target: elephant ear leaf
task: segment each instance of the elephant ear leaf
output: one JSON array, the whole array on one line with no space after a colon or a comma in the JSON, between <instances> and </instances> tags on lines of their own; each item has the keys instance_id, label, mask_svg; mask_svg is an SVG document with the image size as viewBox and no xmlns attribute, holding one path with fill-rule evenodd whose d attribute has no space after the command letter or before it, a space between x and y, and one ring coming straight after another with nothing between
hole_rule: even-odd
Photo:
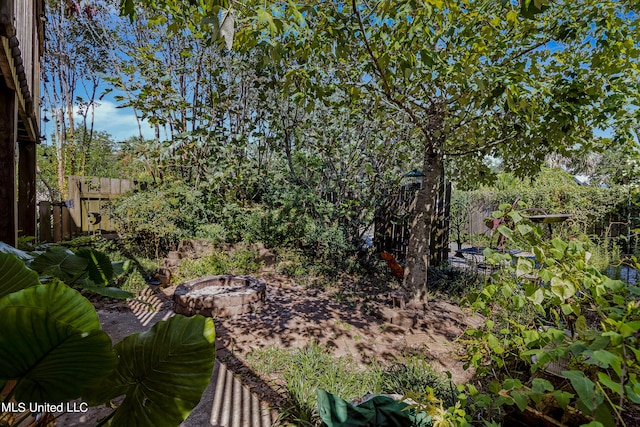
<instances>
[{"instance_id":1,"label":"elephant ear leaf","mask_svg":"<svg viewBox=\"0 0 640 427\"><path fill-rule=\"evenodd\" d=\"M100 330L96 314L91 304L76 291L60 283L49 285L38 285L10 294L0 300L0 325L12 325L0 334L0 381L15 380L14 395L17 401L43 402L58 403L82 396L84 388L91 388L104 381L105 377L112 373L117 363L117 358L108 335Z\"/></svg>"},{"instance_id":2,"label":"elephant ear leaf","mask_svg":"<svg viewBox=\"0 0 640 427\"><path fill-rule=\"evenodd\" d=\"M202 394L209 382L215 359L215 327L212 319L200 316L188 317L177 315L168 320L159 322L148 331L127 337L115 346L120 361L115 373L97 388L92 396L86 396L91 404L100 404L126 393L126 397L112 418L112 425L125 427L130 426L174 426L180 424L199 402Z\"/></svg>"},{"instance_id":3,"label":"elephant ear leaf","mask_svg":"<svg viewBox=\"0 0 640 427\"><path fill-rule=\"evenodd\" d=\"M0 253L8 253L12 254L16 256L20 259L27 263L33 259L33 256L27 252L17 249L10 245L4 242L0 242Z\"/></svg>"},{"instance_id":4,"label":"elephant ear leaf","mask_svg":"<svg viewBox=\"0 0 640 427\"><path fill-rule=\"evenodd\" d=\"M40 284L37 273L34 271L26 267L23 261L22 261L12 254L0 252L0 298L11 293L33 286Z\"/></svg>"},{"instance_id":5,"label":"elephant ear leaf","mask_svg":"<svg viewBox=\"0 0 640 427\"><path fill-rule=\"evenodd\" d=\"M113 266L108 256L102 252L91 249L81 249L76 252L77 256L87 259L88 263L88 271L89 277L97 286L105 286L114 278L114 271Z\"/></svg>"},{"instance_id":6,"label":"elephant ear leaf","mask_svg":"<svg viewBox=\"0 0 640 427\"><path fill-rule=\"evenodd\" d=\"M96 285L91 279L87 278L79 285L83 288L82 289L104 296L111 298L124 299L133 298L135 294L116 287L100 286Z\"/></svg>"},{"instance_id":7,"label":"elephant ear leaf","mask_svg":"<svg viewBox=\"0 0 640 427\"><path fill-rule=\"evenodd\" d=\"M100 320L92 304L77 291L62 283L57 282L47 285L39 285L25 290L21 292L17 292L0 299L0 310L14 306L32 310L43 310L49 313L53 319L62 323L68 324L82 332L87 332L101 328Z\"/></svg>"},{"instance_id":8,"label":"elephant ear leaf","mask_svg":"<svg viewBox=\"0 0 640 427\"><path fill-rule=\"evenodd\" d=\"M58 278L68 284L72 284L81 277L86 275L86 271L89 261L82 257L78 256L68 249L63 247L54 246L47 249L48 250L35 258L31 264L31 268L41 274L52 275Z\"/></svg>"}]
</instances>

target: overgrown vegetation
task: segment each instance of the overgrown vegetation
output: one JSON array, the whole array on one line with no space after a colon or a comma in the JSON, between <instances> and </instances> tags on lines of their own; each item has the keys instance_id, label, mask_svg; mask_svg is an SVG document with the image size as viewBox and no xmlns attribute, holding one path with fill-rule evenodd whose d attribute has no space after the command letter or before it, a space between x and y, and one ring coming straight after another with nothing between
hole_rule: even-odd
<instances>
[{"instance_id":1,"label":"overgrown vegetation","mask_svg":"<svg viewBox=\"0 0 640 427\"><path fill-rule=\"evenodd\" d=\"M230 254L223 252L216 252L201 258L183 260L174 276L174 281L178 283L206 276L226 274L241 275L246 275L257 272L262 267L262 262L257 259L257 251L249 249L236 249Z\"/></svg>"},{"instance_id":2,"label":"overgrown vegetation","mask_svg":"<svg viewBox=\"0 0 640 427\"><path fill-rule=\"evenodd\" d=\"M176 248L182 238L199 237L215 243L261 243L281 255L280 272L298 277L310 270L318 274L331 274L349 267L350 258L356 253L355 245L359 236L348 235L340 220L341 214L333 204L294 187L280 188L271 195L264 194L260 203L252 203L241 206L234 202L223 202L217 199L208 199L201 193L180 183L123 195L112 203L111 213L119 228L123 244L132 252L148 258L157 258ZM239 260L230 259L225 262L226 255L219 254L206 260L187 261L185 267L203 271L208 268L212 271L237 270L256 271L251 265L239 269ZM247 256L239 253L230 257ZM186 276L185 272L178 272L182 276ZM209 261L210 267L204 266Z\"/></svg>"},{"instance_id":3,"label":"overgrown vegetation","mask_svg":"<svg viewBox=\"0 0 640 427\"><path fill-rule=\"evenodd\" d=\"M469 226L471 212L484 212L487 217L502 204L512 204L520 200L526 209L524 215L557 214L566 214L571 215L566 221L553 225L552 230L555 235L561 235L566 239L579 235L590 235L603 252L622 248L628 253L632 253L636 245L635 231L638 227L638 205L634 189L627 185L616 185L606 188L577 184L573 175L560 169L545 168L541 173L532 178L519 179L506 172L499 173L494 183L471 191L455 191L452 203L454 207L453 234L452 239L464 241L468 243L487 243L488 239L465 234ZM627 241L631 231L631 241ZM613 262L617 261L615 257L611 257ZM615 231L616 237L611 236Z\"/></svg>"},{"instance_id":4,"label":"overgrown vegetation","mask_svg":"<svg viewBox=\"0 0 640 427\"><path fill-rule=\"evenodd\" d=\"M360 367L349 357L334 358L329 352L316 344L304 348L292 350L273 348L260 349L248 354L247 359L251 366L257 373L270 376L277 375L287 401L280 410L283 419L300 426L313 426L320 425L320 419L318 415L316 390L320 389L339 396L346 400L359 399L368 394L400 394L425 393L430 390L439 399L447 404L455 404L457 392L442 375L437 373L422 358L414 357L385 366L376 364Z\"/></svg>"},{"instance_id":5,"label":"overgrown vegetation","mask_svg":"<svg viewBox=\"0 0 640 427\"><path fill-rule=\"evenodd\" d=\"M509 406L525 411L529 407L548 412L555 406L565 411L569 405L577 409L578 415L571 423L586 424L591 420L602 426L624 425L632 414L631 407L640 404L640 354L638 350L638 332L640 328L640 288L604 276L590 261L591 255L580 240L565 241L560 238L544 239L543 229L526 223L522 213L503 204L501 214L510 217L514 228L500 227L498 232L516 244L528 246L535 257L519 257L487 250L487 261L500 268L483 290L469 297L470 305L486 316L484 327L466 332L471 338L468 364L474 367L487 386L486 390L478 390L471 386L466 389L471 411L480 411L487 420L499 421Z\"/></svg>"},{"instance_id":6,"label":"overgrown vegetation","mask_svg":"<svg viewBox=\"0 0 640 427\"><path fill-rule=\"evenodd\" d=\"M403 286L407 295L425 301L434 294L466 299L487 318L484 327L468 332L468 364L476 369L484 387L460 386L458 401L421 361L410 360L391 367L372 366L363 371L347 359L334 360L316 345L293 353L270 349L255 353L254 366L283 375L291 419L300 424L318 423L313 400L319 387L348 399L373 391L395 391L433 402L427 384L449 408L440 414L445 422L458 425L499 423L514 407L541 409L551 403L563 410L575 406L584 423L594 427L624 424L631 405L640 403L638 384L638 289L605 277L602 272L636 251L638 165L638 14L632 1L487 1L273 2L233 2L239 23L235 41L223 40L229 50L220 50L220 16L231 17L229 1L183 2L161 0L80 2L48 0L50 52L44 62L46 109L55 123L51 146L39 146L41 191L57 202L69 198L65 176L75 174L127 177L145 184L113 201L109 209L120 234L118 247L99 239L43 249L31 263L51 289L58 289L61 281L86 291L112 295L142 287L141 277L186 238L201 237L218 245L262 243L277 255L276 271L306 283L329 283L354 272L384 277L368 289L373 294ZM506 247L534 254L515 257L497 251L484 254L496 271L487 282L472 273L430 268L428 254L440 203L435 203L444 176L466 189L493 181L492 186L454 194L453 242L492 247L500 236ZM424 175L413 207L416 214L407 237L406 278L397 282L379 268L379 248L369 249L376 213L394 197L404 172L420 166ZM252 250L216 253L196 260L184 260L176 275L178 281L218 273L251 274L261 267ZM97 100L131 109L141 124L150 123L153 132L117 142L91 126ZM530 225L513 206L518 199L529 208L574 215L551 231ZM495 236L465 235L465 219L474 211L492 212L491 226L504 219ZM564 169L585 173L611 188L578 186ZM347 283L335 293L336 298L355 299ZM549 377L550 365L566 363L559 376ZM119 268L105 260L105 253L115 255ZM131 17L130 21L113 13L114 7ZM5 313L8 322L22 320ZM13 329L6 336L20 338Z\"/></svg>"}]
</instances>

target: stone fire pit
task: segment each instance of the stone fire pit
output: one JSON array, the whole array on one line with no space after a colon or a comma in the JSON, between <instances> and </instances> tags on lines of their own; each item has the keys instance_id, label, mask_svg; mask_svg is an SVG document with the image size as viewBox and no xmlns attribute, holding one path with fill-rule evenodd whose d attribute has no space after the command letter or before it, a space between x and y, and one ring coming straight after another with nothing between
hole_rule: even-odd
<instances>
[{"instance_id":1,"label":"stone fire pit","mask_svg":"<svg viewBox=\"0 0 640 427\"><path fill-rule=\"evenodd\" d=\"M209 317L220 316L232 316L252 312L256 306L261 306L264 302L266 285L264 281L253 277L243 276L220 275L201 278L186 282L177 287L173 297L175 313L189 316L198 314Z\"/></svg>"}]
</instances>

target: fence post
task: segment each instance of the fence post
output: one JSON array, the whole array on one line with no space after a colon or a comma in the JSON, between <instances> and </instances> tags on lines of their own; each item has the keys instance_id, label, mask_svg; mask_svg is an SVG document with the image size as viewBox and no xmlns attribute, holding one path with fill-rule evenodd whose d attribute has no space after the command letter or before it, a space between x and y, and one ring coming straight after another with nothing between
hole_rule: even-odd
<instances>
[{"instance_id":1,"label":"fence post","mask_svg":"<svg viewBox=\"0 0 640 427\"><path fill-rule=\"evenodd\" d=\"M52 242L51 217L51 203L47 201L41 201L39 204L39 242Z\"/></svg>"},{"instance_id":2,"label":"fence post","mask_svg":"<svg viewBox=\"0 0 640 427\"><path fill-rule=\"evenodd\" d=\"M68 240L72 238L75 233L74 232L73 221L70 214L68 207L65 205L61 206L62 220L62 236L63 240Z\"/></svg>"}]
</instances>

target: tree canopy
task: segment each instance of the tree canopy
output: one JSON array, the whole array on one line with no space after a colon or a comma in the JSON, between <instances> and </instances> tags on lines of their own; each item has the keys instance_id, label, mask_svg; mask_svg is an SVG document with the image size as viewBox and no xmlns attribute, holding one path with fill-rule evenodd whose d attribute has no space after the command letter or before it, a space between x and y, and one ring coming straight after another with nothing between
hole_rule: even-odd
<instances>
[{"instance_id":1,"label":"tree canopy","mask_svg":"<svg viewBox=\"0 0 640 427\"><path fill-rule=\"evenodd\" d=\"M596 131L612 132L615 144L636 143L632 133L638 122L638 15L628 1L469 1L381 1L373 4L356 0L342 3L324 2L305 3L279 2L233 4L221 1L179 3L150 0L142 2L154 10L148 22L165 25L170 33L179 33L209 43L219 39L220 18L232 12L238 16L234 50L251 53L252 57L280 79L275 86L280 102L301 106L308 114L319 105L338 111L346 105L384 123L384 130L404 137L396 141L391 153L417 148L425 178L417 198L405 275L406 290L419 298L425 292L430 243L435 222L437 193L446 169L448 178L461 184L486 180L490 173L486 158L499 158L507 169L521 175L535 173L551 153L569 155L574 152L605 148ZM281 128L286 156L290 157L286 138L294 132L296 119ZM122 1L122 11L133 19L138 14L131 1ZM271 121L269 131L277 129Z\"/></svg>"}]
</instances>

